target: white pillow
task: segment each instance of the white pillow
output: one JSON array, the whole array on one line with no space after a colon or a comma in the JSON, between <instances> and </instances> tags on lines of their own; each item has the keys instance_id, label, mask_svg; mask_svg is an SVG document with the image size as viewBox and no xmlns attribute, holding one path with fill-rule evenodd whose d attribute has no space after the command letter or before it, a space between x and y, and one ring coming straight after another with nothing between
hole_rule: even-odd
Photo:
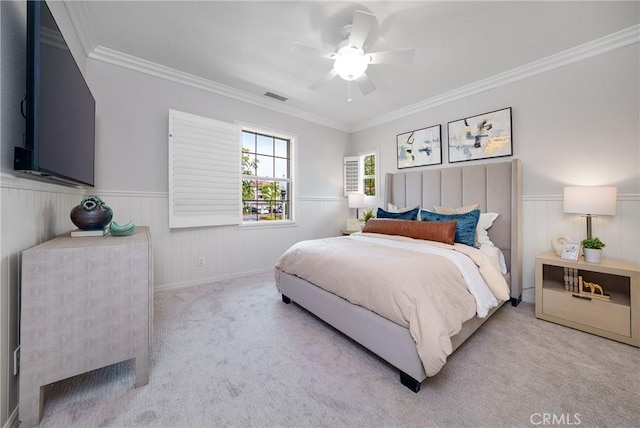
<instances>
[{"instance_id":1,"label":"white pillow","mask_svg":"<svg viewBox=\"0 0 640 428\"><path fill-rule=\"evenodd\" d=\"M475 203L466 206L456 207L433 206L433 212L441 214L465 214L474 210L479 209L479 203Z\"/></svg>"},{"instance_id":2,"label":"white pillow","mask_svg":"<svg viewBox=\"0 0 640 428\"><path fill-rule=\"evenodd\" d=\"M419 208L419 205L418 205L411 207L398 208L395 204L388 203L388 207L387 211L393 213L402 213L406 212Z\"/></svg>"},{"instance_id":3,"label":"white pillow","mask_svg":"<svg viewBox=\"0 0 640 428\"><path fill-rule=\"evenodd\" d=\"M503 275L507 273L507 270L505 258L503 252L492 244L481 244L479 249L489 258L494 265Z\"/></svg>"},{"instance_id":4,"label":"white pillow","mask_svg":"<svg viewBox=\"0 0 640 428\"><path fill-rule=\"evenodd\" d=\"M487 230L490 228L499 215L498 213L481 213L476 229L476 240L479 245L486 244L494 245L490 240Z\"/></svg>"}]
</instances>

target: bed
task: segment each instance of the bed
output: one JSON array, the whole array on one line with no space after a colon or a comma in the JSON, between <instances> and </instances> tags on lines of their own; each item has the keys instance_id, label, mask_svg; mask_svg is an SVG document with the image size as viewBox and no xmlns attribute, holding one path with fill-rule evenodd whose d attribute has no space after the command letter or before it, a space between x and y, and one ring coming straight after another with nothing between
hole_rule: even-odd
<instances>
[{"instance_id":1,"label":"bed","mask_svg":"<svg viewBox=\"0 0 640 428\"><path fill-rule=\"evenodd\" d=\"M508 300L515 306L520 302L522 291L521 163L517 158L509 162L498 162L486 164L387 174L385 178L385 207L392 204L398 207L419 206L427 210L434 206L459 207L477 202L482 213L499 213L488 232L491 242L503 252L508 272L503 276L507 283L506 299L491 309L485 317L474 316L463 323L458 333L450 337L451 352L457 348ZM415 339L415 331L343 298L283 269L278 262L276 266L276 284L285 304L293 301L382 358L399 370L401 383L413 391L418 392L427 372ZM351 282L345 272L343 286ZM353 239L350 237L332 239Z\"/></svg>"}]
</instances>

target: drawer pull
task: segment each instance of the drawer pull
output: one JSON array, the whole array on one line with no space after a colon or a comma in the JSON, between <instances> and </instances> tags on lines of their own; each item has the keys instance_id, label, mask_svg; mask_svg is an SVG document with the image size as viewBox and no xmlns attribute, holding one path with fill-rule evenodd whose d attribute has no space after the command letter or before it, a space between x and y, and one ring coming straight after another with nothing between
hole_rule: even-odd
<instances>
[{"instance_id":1,"label":"drawer pull","mask_svg":"<svg viewBox=\"0 0 640 428\"><path fill-rule=\"evenodd\" d=\"M578 295L574 294L572 294L572 298L573 297L577 298L591 301L592 299L591 297Z\"/></svg>"}]
</instances>

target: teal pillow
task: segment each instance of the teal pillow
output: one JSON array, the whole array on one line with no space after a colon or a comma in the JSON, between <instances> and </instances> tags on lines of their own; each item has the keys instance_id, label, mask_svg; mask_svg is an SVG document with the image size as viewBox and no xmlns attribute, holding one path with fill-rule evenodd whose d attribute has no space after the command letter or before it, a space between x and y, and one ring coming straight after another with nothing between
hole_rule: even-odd
<instances>
[{"instance_id":1,"label":"teal pillow","mask_svg":"<svg viewBox=\"0 0 640 428\"><path fill-rule=\"evenodd\" d=\"M382 208L378 208L376 216L378 218L396 219L409 220L416 220L420 209L416 208L405 212L395 213L383 210Z\"/></svg>"},{"instance_id":2,"label":"teal pillow","mask_svg":"<svg viewBox=\"0 0 640 428\"><path fill-rule=\"evenodd\" d=\"M457 221L454 241L474 247L476 246L476 229L480 214L480 210L473 210L467 213L461 214L440 214L425 210L420 210L420 219L423 221L444 222Z\"/></svg>"}]
</instances>

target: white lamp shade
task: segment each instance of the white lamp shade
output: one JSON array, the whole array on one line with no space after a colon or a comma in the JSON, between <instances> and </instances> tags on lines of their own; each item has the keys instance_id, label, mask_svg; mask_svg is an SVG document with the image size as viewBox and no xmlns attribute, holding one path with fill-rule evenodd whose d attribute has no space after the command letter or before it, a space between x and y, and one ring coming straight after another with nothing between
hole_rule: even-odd
<instances>
[{"instance_id":1,"label":"white lamp shade","mask_svg":"<svg viewBox=\"0 0 640 428\"><path fill-rule=\"evenodd\" d=\"M365 197L364 193L349 193L348 196L348 207L351 208L365 208L366 206L365 201Z\"/></svg>"},{"instance_id":2,"label":"white lamp shade","mask_svg":"<svg viewBox=\"0 0 640 428\"><path fill-rule=\"evenodd\" d=\"M563 210L566 213L582 214L601 215L615 215L616 211L616 207L617 187L564 187Z\"/></svg>"}]
</instances>

